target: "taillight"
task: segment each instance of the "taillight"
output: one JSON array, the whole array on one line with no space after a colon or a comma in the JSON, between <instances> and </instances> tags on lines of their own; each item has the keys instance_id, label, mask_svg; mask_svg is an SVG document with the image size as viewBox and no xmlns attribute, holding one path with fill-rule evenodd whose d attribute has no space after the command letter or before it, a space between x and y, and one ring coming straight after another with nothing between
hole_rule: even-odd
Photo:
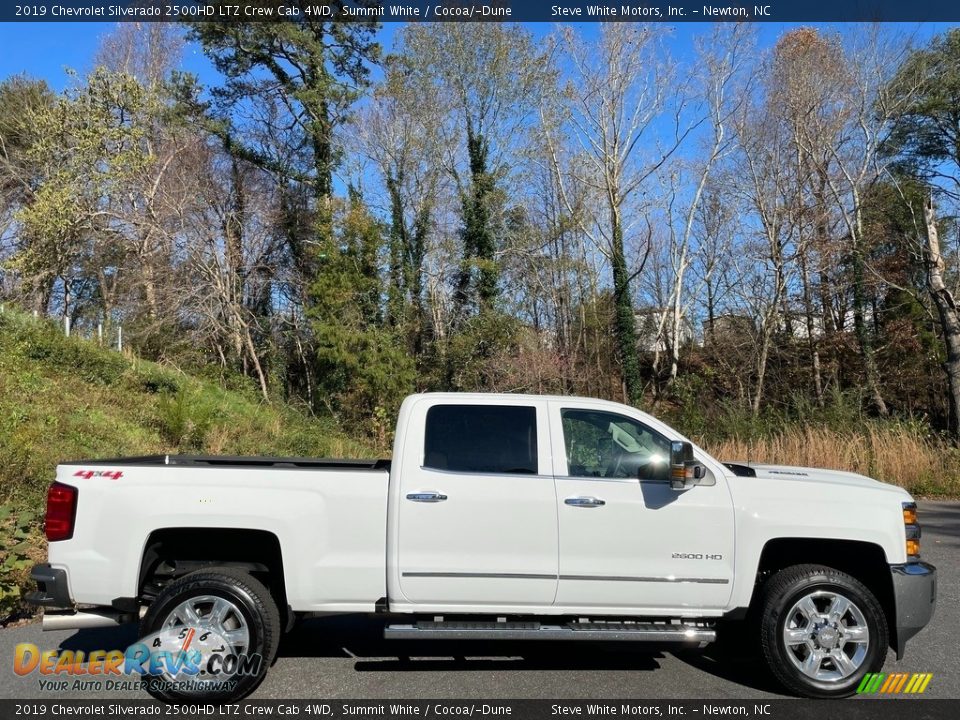
<instances>
[{"instance_id":1,"label":"taillight","mask_svg":"<svg viewBox=\"0 0 960 720\"><path fill-rule=\"evenodd\" d=\"M48 541L56 541L69 539L73 536L78 492L76 488L55 481L48 490L45 523L45 533Z\"/></svg>"}]
</instances>

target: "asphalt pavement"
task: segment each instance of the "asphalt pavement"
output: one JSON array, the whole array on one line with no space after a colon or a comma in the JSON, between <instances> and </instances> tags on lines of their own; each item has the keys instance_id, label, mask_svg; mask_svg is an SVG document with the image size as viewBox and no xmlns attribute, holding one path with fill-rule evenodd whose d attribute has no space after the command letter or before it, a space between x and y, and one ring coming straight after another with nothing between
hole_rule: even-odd
<instances>
[{"instance_id":1,"label":"asphalt pavement","mask_svg":"<svg viewBox=\"0 0 960 720\"><path fill-rule=\"evenodd\" d=\"M613 643L466 643L383 640L382 623L363 616L309 619L283 640L277 661L252 699L384 699L533 698L556 699L589 698L708 699L771 698L783 696L761 663L730 640L703 650L645 647ZM924 697L960 699L960 663L956 651L960 634L960 502L920 502L923 531L923 559L939 567L938 604L933 622L908 644L905 658L898 662L890 651L884 671L934 673ZM19 678L11 669L16 644L31 642L41 648L81 650L124 648L136 639L133 627L42 633L39 623L0 631L0 698L40 698L135 699L148 696L142 692L40 691L37 674Z\"/></svg>"}]
</instances>

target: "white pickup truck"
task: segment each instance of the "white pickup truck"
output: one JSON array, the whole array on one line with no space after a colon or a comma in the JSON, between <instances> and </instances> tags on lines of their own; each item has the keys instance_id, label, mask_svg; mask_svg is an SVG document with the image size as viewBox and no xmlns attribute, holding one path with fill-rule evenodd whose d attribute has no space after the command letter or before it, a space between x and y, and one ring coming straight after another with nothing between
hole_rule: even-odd
<instances>
[{"instance_id":1,"label":"white pickup truck","mask_svg":"<svg viewBox=\"0 0 960 720\"><path fill-rule=\"evenodd\" d=\"M223 652L264 662L193 665L190 684L163 662L150 692L163 699L236 698L253 691L273 661L280 635L306 614L381 613L386 638L675 642L705 645L727 630L756 642L773 673L790 692L808 697L837 697L854 693L865 673L879 670L890 646L901 657L906 642L927 624L935 610L936 568L919 560L920 531L915 504L903 489L847 472L720 462L653 417L623 405L594 399L502 394L421 394L407 398L400 409L392 461L162 456L61 464L47 500L48 563L35 567L33 602L44 607L44 629L82 628L138 620L151 648L164 648L209 655Z\"/></svg>"}]
</instances>

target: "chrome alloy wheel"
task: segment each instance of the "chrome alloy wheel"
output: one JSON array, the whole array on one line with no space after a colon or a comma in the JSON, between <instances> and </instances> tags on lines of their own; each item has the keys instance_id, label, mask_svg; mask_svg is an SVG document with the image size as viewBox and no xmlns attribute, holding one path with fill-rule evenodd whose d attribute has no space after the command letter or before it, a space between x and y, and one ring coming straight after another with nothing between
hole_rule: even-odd
<instances>
[{"instance_id":1,"label":"chrome alloy wheel","mask_svg":"<svg viewBox=\"0 0 960 720\"><path fill-rule=\"evenodd\" d=\"M246 619L239 607L229 600L215 595L198 595L190 598L178 604L168 613L158 634L162 644L170 643L172 651L178 654L190 650L206 660L215 654L223 655L228 654L238 656L246 652L250 644L250 634ZM176 682L186 680L196 683L198 688L203 687L204 683L214 683L229 678L231 673L211 677L201 670L199 677L190 674L185 670L166 668L161 675L166 682Z\"/></svg>"},{"instance_id":2,"label":"chrome alloy wheel","mask_svg":"<svg viewBox=\"0 0 960 720\"><path fill-rule=\"evenodd\" d=\"M200 595L181 602L169 612L158 635L174 646L171 650L178 654L188 650L199 654L204 664L216 654L222 658L228 655L239 656L247 652L250 642L250 634L246 619L238 606L223 597L211 595ZM204 670L200 671L199 676L193 675L185 668L178 670L167 668L162 672L163 679L168 682L188 680L194 683L200 688L206 683L215 684L232 676L232 671L210 675Z\"/></svg>"},{"instance_id":3,"label":"chrome alloy wheel","mask_svg":"<svg viewBox=\"0 0 960 720\"><path fill-rule=\"evenodd\" d=\"M815 591L800 598L785 616L782 635L789 660L806 676L817 681L840 681L853 674L861 667L868 653L870 637L866 619L862 611L848 598L834 591Z\"/></svg>"},{"instance_id":4,"label":"chrome alloy wheel","mask_svg":"<svg viewBox=\"0 0 960 720\"><path fill-rule=\"evenodd\" d=\"M222 597L211 595L199 595L178 604L167 616L162 627L166 629L186 626L201 630L210 630L228 644L231 652L238 655L246 651L250 642L249 630L243 614L239 607L232 602Z\"/></svg>"}]
</instances>

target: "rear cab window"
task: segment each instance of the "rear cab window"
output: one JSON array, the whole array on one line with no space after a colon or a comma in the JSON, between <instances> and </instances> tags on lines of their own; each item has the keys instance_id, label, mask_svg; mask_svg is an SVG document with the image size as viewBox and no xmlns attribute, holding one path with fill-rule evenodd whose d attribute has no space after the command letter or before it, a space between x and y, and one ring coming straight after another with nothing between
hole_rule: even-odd
<instances>
[{"instance_id":1,"label":"rear cab window","mask_svg":"<svg viewBox=\"0 0 960 720\"><path fill-rule=\"evenodd\" d=\"M537 410L532 406L438 404L427 410L425 430L424 467L449 472L507 474L538 474Z\"/></svg>"}]
</instances>

